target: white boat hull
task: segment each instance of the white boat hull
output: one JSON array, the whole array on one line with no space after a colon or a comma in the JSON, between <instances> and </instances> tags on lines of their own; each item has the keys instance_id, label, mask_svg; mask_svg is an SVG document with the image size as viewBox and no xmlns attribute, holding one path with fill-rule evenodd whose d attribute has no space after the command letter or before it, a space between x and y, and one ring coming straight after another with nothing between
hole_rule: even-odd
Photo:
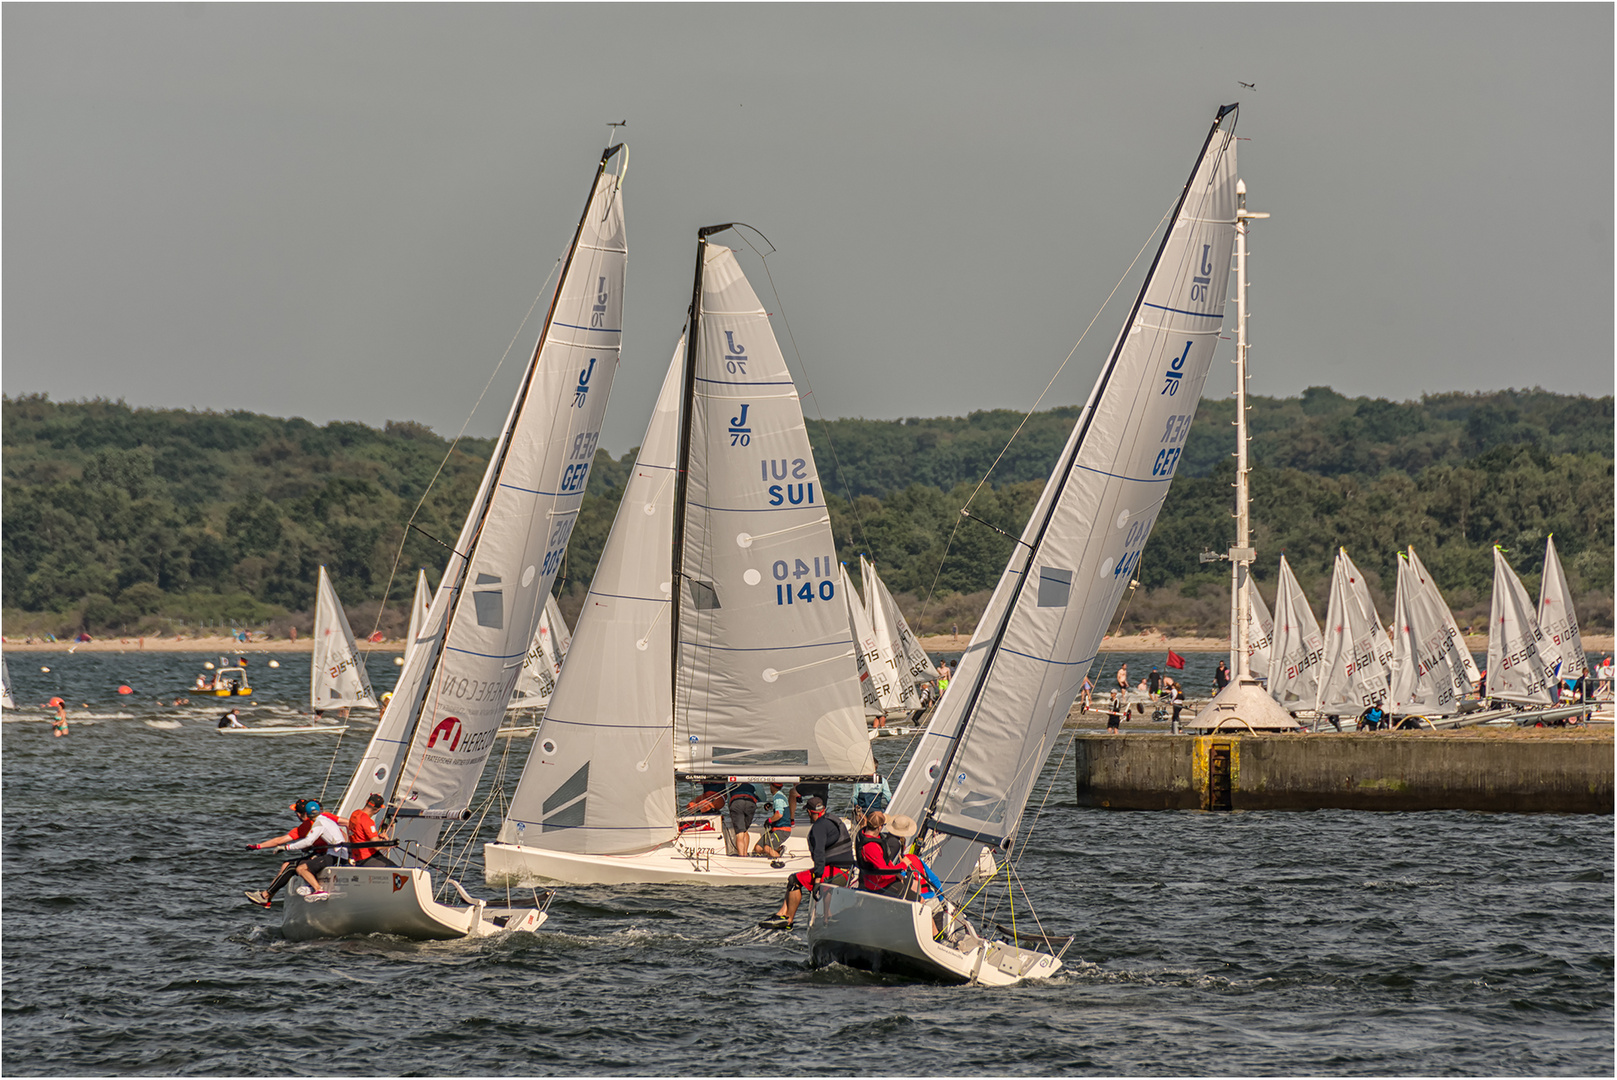
<instances>
[{"instance_id":1,"label":"white boat hull","mask_svg":"<svg viewBox=\"0 0 1617 1080\"><path fill-rule=\"evenodd\" d=\"M820 901L814 902L807 934L812 964L817 967L835 963L862 970L912 976L926 979L1003 986L1052 975L1063 966L1060 959L1048 952L1022 947L1010 942L982 940L965 920L957 920L943 940L935 939L942 910L938 901L912 901L841 887L822 887Z\"/></svg>"},{"instance_id":2,"label":"white boat hull","mask_svg":"<svg viewBox=\"0 0 1617 1080\"><path fill-rule=\"evenodd\" d=\"M519 930L534 931L547 920L547 913L537 908L493 908L477 902L463 907L442 904L434 900L431 873L423 868L333 867L323 872L320 880L330 897L312 901L294 891L288 893L283 910L282 935L294 941L379 933L421 940L450 940Z\"/></svg>"},{"instance_id":3,"label":"white boat hull","mask_svg":"<svg viewBox=\"0 0 1617 1080\"><path fill-rule=\"evenodd\" d=\"M348 730L348 725L303 725L301 726L264 726L233 728L226 727L216 729L219 734L226 735L267 737L283 737L287 736L341 734Z\"/></svg>"},{"instance_id":4,"label":"white boat hull","mask_svg":"<svg viewBox=\"0 0 1617 1080\"><path fill-rule=\"evenodd\" d=\"M782 860L727 855L722 831L688 832L672 841L643 852L620 855L577 854L502 843L485 844L483 855L485 882L492 888L554 883L585 885L690 884L717 886L783 886L788 876L813 867L805 838L790 837Z\"/></svg>"},{"instance_id":5,"label":"white boat hull","mask_svg":"<svg viewBox=\"0 0 1617 1080\"><path fill-rule=\"evenodd\" d=\"M712 830L688 830L675 840L642 852L610 855L570 853L504 843L485 844L483 855L485 882L491 889L546 884L600 885L691 884L718 886L782 886L789 876L813 867L805 836L790 836L780 860L726 855L726 843L716 817L711 817ZM992 854L985 846L970 880L985 880L998 870Z\"/></svg>"}]
</instances>

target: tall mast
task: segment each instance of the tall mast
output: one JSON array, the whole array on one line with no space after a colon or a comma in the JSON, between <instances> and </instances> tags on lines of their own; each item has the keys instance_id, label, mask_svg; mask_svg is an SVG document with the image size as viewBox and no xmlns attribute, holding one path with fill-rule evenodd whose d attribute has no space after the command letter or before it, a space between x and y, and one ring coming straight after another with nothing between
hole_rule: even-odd
<instances>
[{"instance_id":1,"label":"tall mast","mask_svg":"<svg viewBox=\"0 0 1617 1080\"><path fill-rule=\"evenodd\" d=\"M1269 218L1268 213L1246 211L1246 188L1243 180L1237 180L1236 247L1237 291L1237 345L1235 361L1237 368L1237 453L1236 508L1237 530L1236 542L1229 552L1232 568L1232 620L1235 632L1232 636L1232 668L1234 680L1244 682L1251 681L1249 636L1251 613L1247 587L1255 551L1251 546L1249 504L1250 497L1246 387L1247 379L1247 272L1246 268L1248 220Z\"/></svg>"},{"instance_id":2,"label":"tall mast","mask_svg":"<svg viewBox=\"0 0 1617 1080\"><path fill-rule=\"evenodd\" d=\"M492 482L488 483L481 502L475 509L476 522L468 541L459 566L455 568L456 578L443 624L443 632L431 656L428 669L420 681L421 697L414 703L415 713L403 743L413 746L426 696L432 693L432 683L443 656L446 641L461 600L467 591L461 585L469 568L498 485L498 480L513 441L513 435L522 412L521 407L532 385L544 346L548 339L562 290L575 257L584 226L598 186L608 161L624 146L616 143L603 151L572 241L570 245L537 341L488 472ZM404 779L404 769L396 769L389 795L395 798Z\"/></svg>"},{"instance_id":3,"label":"tall mast","mask_svg":"<svg viewBox=\"0 0 1617 1080\"><path fill-rule=\"evenodd\" d=\"M1190 194L1190 188L1226 116L1233 112L1238 113L1238 104L1220 107L1183 189L1156 253L1088 406L1083 413L1080 430L1067 459L1059 464L1060 471L1051 478L1056 488L1049 500L1045 514L1030 546L1018 539L1018 544L1027 547L1022 569L1031 565L1055 514L1095 414L1095 406L1103 397L1129 337L1128 330L1136 320L1178 219ZM918 839L934 829L933 816L974 711L976 702L988 680L1003 637L1025 585L1027 574L1021 571L1017 576L983 661L983 671L974 684L930 789Z\"/></svg>"},{"instance_id":4,"label":"tall mast","mask_svg":"<svg viewBox=\"0 0 1617 1080\"><path fill-rule=\"evenodd\" d=\"M681 411L672 532L672 569L670 581L671 605L671 704L677 714L680 658L680 623L683 589L684 537L690 454L694 405L697 355L707 236L732 228L734 222L699 228L698 233L692 297L688 311L685 360L681 400Z\"/></svg>"}]
</instances>

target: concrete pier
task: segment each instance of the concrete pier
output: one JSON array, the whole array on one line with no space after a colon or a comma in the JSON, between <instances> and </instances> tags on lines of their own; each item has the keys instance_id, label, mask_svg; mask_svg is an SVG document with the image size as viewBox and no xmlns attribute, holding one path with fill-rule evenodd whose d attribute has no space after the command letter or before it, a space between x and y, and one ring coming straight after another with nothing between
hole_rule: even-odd
<instances>
[{"instance_id":1,"label":"concrete pier","mask_svg":"<svg viewBox=\"0 0 1617 1080\"><path fill-rule=\"evenodd\" d=\"M1148 733L1113 736L1079 731L1074 742L1078 805L1116 809L1305 810L1330 808L1397 811L1451 809L1486 811L1613 814L1614 742L1610 727L1599 730L1553 729L1293 735L1195 736Z\"/></svg>"}]
</instances>

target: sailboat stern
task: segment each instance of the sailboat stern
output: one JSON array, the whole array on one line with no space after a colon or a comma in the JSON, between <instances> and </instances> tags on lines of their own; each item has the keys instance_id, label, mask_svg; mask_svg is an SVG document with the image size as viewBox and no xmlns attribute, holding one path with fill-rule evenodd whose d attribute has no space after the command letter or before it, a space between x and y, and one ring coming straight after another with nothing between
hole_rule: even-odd
<instances>
[{"instance_id":1,"label":"sailboat stern","mask_svg":"<svg viewBox=\"0 0 1617 1080\"><path fill-rule=\"evenodd\" d=\"M464 907L439 903L434 899L431 872L423 868L333 867L322 873L321 883L328 895L320 900L295 891L287 894L281 930L284 937L298 941L381 933L419 940L449 940L520 930L534 931L546 921L547 913L540 907L494 908L474 899Z\"/></svg>"},{"instance_id":2,"label":"sailboat stern","mask_svg":"<svg viewBox=\"0 0 1617 1080\"><path fill-rule=\"evenodd\" d=\"M912 901L849 888L826 886L821 889L808 930L812 966L820 967L835 963L860 970L948 982L1009 986L1029 979L1050 977L1063 966L1059 958L1051 953L1005 941L983 939L969 922L957 915L951 921L938 901Z\"/></svg>"}]
</instances>

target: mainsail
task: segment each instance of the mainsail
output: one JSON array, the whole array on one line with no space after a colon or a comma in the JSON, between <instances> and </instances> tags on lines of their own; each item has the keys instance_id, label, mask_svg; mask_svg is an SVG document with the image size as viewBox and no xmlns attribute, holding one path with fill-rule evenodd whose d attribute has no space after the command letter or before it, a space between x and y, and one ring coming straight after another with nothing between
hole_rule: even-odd
<instances>
[{"instance_id":1,"label":"mainsail","mask_svg":"<svg viewBox=\"0 0 1617 1080\"><path fill-rule=\"evenodd\" d=\"M406 639L407 643L414 641L419 635L431 605L432 593L428 585L424 568L420 568L410 609L410 615Z\"/></svg>"},{"instance_id":2,"label":"mainsail","mask_svg":"<svg viewBox=\"0 0 1617 1080\"><path fill-rule=\"evenodd\" d=\"M1444 601L1411 547L1407 556L1400 552L1392 634L1394 655L1388 707L1397 714L1414 713L1442 716L1458 712L1458 702L1474 687L1474 665Z\"/></svg>"},{"instance_id":3,"label":"mainsail","mask_svg":"<svg viewBox=\"0 0 1617 1080\"><path fill-rule=\"evenodd\" d=\"M548 706L572 638L553 594L549 595L536 632L525 659L510 700L506 707L508 711L520 709L543 709Z\"/></svg>"},{"instance_id":4,"label":"mainsail","mask_svg":"<svg viewBox=\"0 0 1617 1080\"><path fill-rule=\"evenodd\" d=\"M0 707L11 709L16 709L16 702L14 697L8 668L3 657L0 657Z\"/></svg>"},{"instance_id":5,"label":"mainsail","mask_svg":"<svg viewBox=\"0 0 1617 1080\"><path fill-rule=\"evenodd\" d=\"M578 620L570 658L560 675L500 831L500 842L552 850L604 855L645 850L676 836L671 719L672 695L669 579L684 339L669 368Z\"/></svg>"},{"instance_id":6,"label":"mainsail","mask_svg":"<svg viewBox=\"0 0 1617 1080\"><path fill-rule=\"evenodd\" d=\"M1546 666L1559 680L1576 679L1586 674L1588 667L1574 608L1563 570L1551 535L1547 540L1537 616L1542 636L1540 643Z\"/></svg>"},{"instance_id":7,"label":"mainsail","mask_svg":"<svg viewBox=\"0 0 1617 1080\"><path fill-rule=\"evenodd\" d=\"M938 678L939 673L909 626L896 602L872 564L868 581L872 582L891 623L896 628L904 667L904 674L912 687Z\"/></svg>"},{"instance_id":8,"label":"mainsail","mask_svg":"<svg viewBox=\"0 0 1617 1080\"><path fill-rule=\"evenodd\" d=\"M1316 712L1334 715L1360 712L1369 705L1384 702L1388 689L1387 665L1391 662L1391 646L1370 598L1362 576L1343 548L1339 548L1333 572L1326 623L1323 629L1324 647L1323 672L1315 705Z\"/></svg>"},{"instance_id":9,"label":"mainsail","mask_svg":"<svg viewBox=\"0 0 1617 1080\"><path fill-rule=\"evenodd\" d=\"M342 803L343 815L380 779L403 817L396 836L431 847L442 817L456 816L469 805L562 558L582 500L619 354L626 254L619 175L606 174L606 163L620 147L604 152L540 336L466 522L445 571L422 638L411 644L399 687ZM398 764L397 741L407 730L408 750Z\"/></svg>"},{"instance_id":10,"label":"mainsail","mask_svg":"<svg viewBox=\"0 0 1617 1080\"><path fill-rule=\"evenodd\" d=\"M980 843L1008 846L1017 831L1030 791L1088 671L1166 497L1220 335L1235 228L1235 105L1219 109L1148 275L1057 463L893 800L893 812L918 818L930 847L933 868L946 883L961 883L975 864Z\"/></svg>"},{"instance_id":11,"label":"mainsail","mask_svg":"<svg viewBox=\"0 0 1617 1080\"><path fill-rule=\"evenodd\" d=\"M1506 561L1500 548L1494 546L1494 575L1486 679L1487 698L1524 704L1550 705L1555 702L1551 691L1556 676L1546 664L1541 648L1542 635L1536 619L1534 607L1518 577Z\"/></svg>"},{"instance_id":12,"label":"mainsail","mask_svg":"<svg viewBox=\"0 0 1617 1080\"><path fill-rule=\"evenodd\" d=\"M325 566L321 565L318 572L316 612L312 648L310 701L311 709L317 711L355 707L378 708L378 703L373 694L364 661L358 650L345 612L337 598Z\"/></svg>"},{"instance_id":13,"label":"mainsail","mask_svg":"<svg viewBox=\"0 0 1617 1080\"><path fill-rule=\"evenodd\" d=\"M860 558L861 580L864 586L865 609L870 618L878 646L885 662L891 665L894 702L886 708L910 712L920 707L919 693L910 670L910 660L906 653L903 635L908 633L908 627L901 628L902 619L876 573L873 563L862 554Z\"/></svg>"},{"instance_id":14,"label":"mainsail","mask_svg":"<svg viewBox=\"0 0 1617 1080\"><path fill-rule=\"evenodd\" d=\"M839 564L839 588L847 603L851 631L855 644L858 677L866 716L881 716L890 708L897 707L898 698L896 665L889 649L885 654L871 619L871 612L862 601L853 585L845 564Z\"/></svg>"},{"instance_id":15,"label":"mainsail","mask_svg":"<svg viewBox=\"0 0 1617 1080\"><path fill-rule=\"evenodd\" d=\"M1280 558L1280 566L1274 622L1276 633L1269 670L1268 689L1277 702L1293 710L1309 708L1317 701L1324 654L1324 642L1309 603L1283 553Z\"/></svg>"},{"instance_id":16,"label":"mainsail","mask_svg":"<svg viewBox=\"0 0 1617 1080\"><path fill-rule=\"evenodd\" d=\"M1247 594L1249 615L1248 634L1248 647L1249 669L1253 675L1266 677L1271 665L1271 656L1274 634L1274 623L1253 578L1246 576L1243 586Z\"/></svg>"},{"instance_id":17,"label":"mainsail","mask_svg":"<svg viewBox=\"0 0 1617 1080\"><path fill-rule=\"evenodd\" d=\"M730 249L705 239L722 226L700 231L686 360L674 543L675 766L684 775L822 776L871 775L874 769L860 698L852 643L830 521L795 387L764 311Z\"/></svg>"}]
</instances>

